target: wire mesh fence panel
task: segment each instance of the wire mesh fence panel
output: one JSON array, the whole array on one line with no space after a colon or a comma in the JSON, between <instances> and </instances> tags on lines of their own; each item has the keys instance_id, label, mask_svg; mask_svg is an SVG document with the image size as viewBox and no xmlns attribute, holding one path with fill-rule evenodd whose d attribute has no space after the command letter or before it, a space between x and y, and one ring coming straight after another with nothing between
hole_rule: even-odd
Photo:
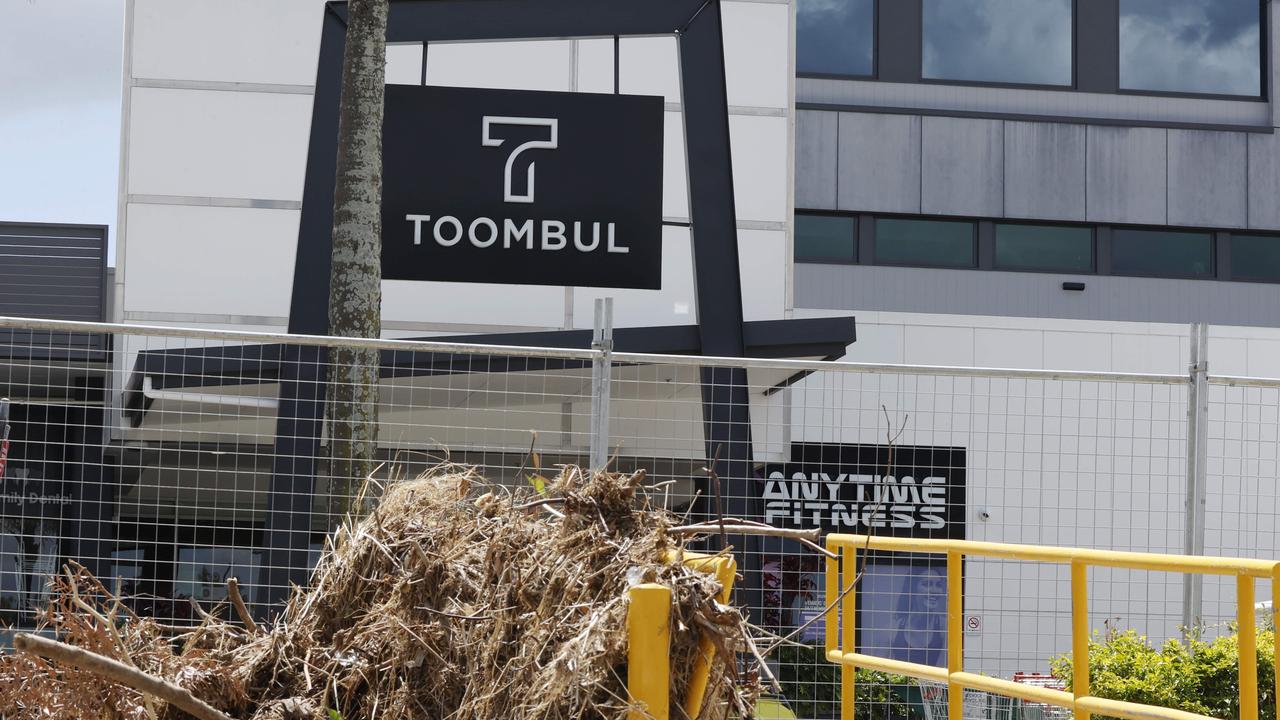
<instances>
[{"instance_id":1,"label":"wire mesh fence panel","mask_svg":"<svg viewBox=\"0 0 1280 720\"><path fill-rule=\"evenodd\" d=\"M266 617L293 585L305 585L329 532L354 503L374 502L386 483L413 477L443 460L476 465L494 485L540 492L561 465L585 465L600 444L615 471L647 470L645 497L673 512L678 525L721 521L730 529L700 534L693 547L712 550L731 544L740 561L734 600L759 628L787 704L799 718L835 718L840 712L840 671L822 651L825 557L793 539L742 533L742 523L856 534L943 538L1177 553L1186 547L1189 385L1186 376L941 368L752 359L738 360L407 341L360 341L232 332L6 320L0 323L0 396L10 398L11 447L0 510L0 620L29 628L48 592L48 577L68 561L82 562L142 612L180 623L217 608L235 576L255 614ZM1280 455L1280 384L1243 386L1223 380L1209 385L1205 552L1272 558L1278 554L1275 477ZM1043 675L1070 649L1070 579L1066 566L970 558L963 567L965 669L1005 677ZM856 623L858 649L894 659L945 667L947 575L941 557L877 552L860 555ZM1157 640L1179 636L1184 610L1182 576L1099 568L1090 574L1090 618L1094 629L1135 629ZM334 470L335 348L347 345L379 353L375 449L355 477ZM905 677L860 673L859 717L937 718L936 691ZM973 692L965 715L1004 720L1053 713ZM1218 624L1234 616L1234 585L1206 580L1201 620ZM607 433L592 421L596 389L608 385Z\"/></svg>"}]
</instances>

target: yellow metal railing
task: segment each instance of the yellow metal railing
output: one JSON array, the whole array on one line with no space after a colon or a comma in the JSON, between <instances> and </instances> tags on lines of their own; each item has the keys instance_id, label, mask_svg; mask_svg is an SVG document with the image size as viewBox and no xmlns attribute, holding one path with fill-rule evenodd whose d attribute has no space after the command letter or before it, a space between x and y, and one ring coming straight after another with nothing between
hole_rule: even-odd
<instances>
[{"instance_id":1,"label":"yellow metal railing","mask_svg":"<svg viewBox=\"0 0 1280 720\"><path fill-rule=\"evenodd\" d=\"M948 719L963 720L963 690L974 689L1009 697L1071 709L1077 720L1088 720L1093 713L1132 720L1214 720L1200 715L1168 708L1112 700L1091 696L1088 660L1089 627L1087 601L1087 569L1092 566L1196 574L1233 575L1237 578L1240 720L1258 720L1258 692L1255 605L1255 585L1258 577L1272 580L1272 613L1280 611L1280 562L1243 559L1122 552L954 540L896 538L835 534L826 536L826 547L837 556L826 561L826 604L839 610L827 613L825 643L828 660L841 664L842 720L854 720L855 668L865 668L948 683ZM963 665L963 631L962 562L968 556L1066 564L1071 568L1073 689L1071 693L965 672ZM947 667L939 667L887 659L857 652L854 630L858 552L882 551L945 555L947 564ZM1280 672L1276 675L1276 698L1280 703ZM1280 643L1276 643L1277 664L1280 668Z\"/></svg>"},{"instance_id":2,"label":"yellow metal railing","mask_svg":"<svg viewBox=\"0 0 1280 720\"><path fill-rule=\"evenodd\" d=\"M671 589L659 584L647 583L629 588L628 627L628 692L635 709L629 715L629 720L666 720L670 717L669 696L670 668L670 630ZM728 603L736 572L736 562L730 554L712 555L671 551L664 558L667 563L682 562L691 569L715 576L722 588L717 600L724 605ZM715 654L715 648L710 639L704 636L700 642L682 707L687 717L697 718L701 712Z\"/></svg>"}]
</instances>

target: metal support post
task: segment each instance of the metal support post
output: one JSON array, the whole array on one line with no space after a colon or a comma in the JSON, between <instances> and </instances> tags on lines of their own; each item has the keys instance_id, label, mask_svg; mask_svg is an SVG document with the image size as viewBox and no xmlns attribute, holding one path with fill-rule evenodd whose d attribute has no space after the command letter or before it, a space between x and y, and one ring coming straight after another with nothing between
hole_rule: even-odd
<instances>
[{"instance_id":1,"label":"metal support post","mask_svg":"<svg viewBox=\"0 0 1280 720\"><path fill-rule=\"evenodd\" d=\"M590 442L590 465L593 470L605 470L609 459L609 404L611 389L611 353L613 349L613 298L595 299L595 313L592 349L598 353L592 360L592 384Z\"/></svg>"},{"instance_id":2,"label":"metal support post","mask_svg":"<svg viewBox=\"0 0 1280 720\"><path fill-rule=\"evenodd\" d=\"M1207 326L1203 323L1194 323L1190 329L1190 358L1188 394L1185 523L1184 554L1189 555L1204 555L1208 429L1208 387ZM1183 625L1188 631L1199 623L1202 615L1203 577L1197 574L1186 574L1184 578L1183 601Z\"/></svg>"}]
</instances>

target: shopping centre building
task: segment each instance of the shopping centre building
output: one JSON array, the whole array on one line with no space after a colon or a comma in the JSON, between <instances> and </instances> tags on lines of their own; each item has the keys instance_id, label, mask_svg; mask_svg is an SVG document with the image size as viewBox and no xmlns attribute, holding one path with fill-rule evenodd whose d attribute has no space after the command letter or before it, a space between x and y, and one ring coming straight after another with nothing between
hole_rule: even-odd
<instances>
[{"instance_id":1,"label":"shopping centre building","mask_svg":"<svg viewBox=\"0 0 1280 720\"><path fill-rule=\"evenodd\" d=\"M384 225L384 240L409 253L383 283L383 336L587 349L598 299L611 297L619 351L809 359L882 365L876 372L840 373L748 364L750 478L736 478L741 508L776 525L1182 553L1187 546L1187 390L1173 381L1192 364L1189 323L1210 325L1207 355L1212 375L1280 377L1280 168L1271 3L1252 0L723 0L721 14L727 129L737 257L698 255L704 191L691 177L717 139L691 118L706 90L690 87L688 32L513 41L411 40L392 31L387 84L647 97L660 127L660 221L648 237L613 236L609 218L550 217L536 228L500 215L448 215L425 204ZM325 334L305 288L328 287L306 218L326 76L322 38L341 12L317 0L128 0L125 48L117 247L108 318L123 324L238 332ZM283 355L272 338L167 337L142 331L114 335L107 361L103 438L112 485L94 498L114 522L99 534L103 570L166 598L219 599L224 576L254 577L265 561L278 468ZM492 368L482 373L426 372L416 360L384 381L380 452L410 473L445 452L515 482L533 444L544 464L587 461L591 412L589 366ZM1200 547L1206 553L1275 556L1280 449L1275 388L1216 389ZM711 453L699 369L666 362L617 369L611 434L618 467L647 467L688 503ZM971 561L966 612L978 621L964 652L982 672L1044 671L1061 646L1065 575L1023 574ZM866 643L903 660L936 661L930 624L940 612L933 564L911 561L869 572L863 618ZM744 584L769 624L797 625L819 604L818 564L787 546L760 544ZM1169 635L1183 616L1181 578L1156 582L1120 574L1099 583L1099 616ZM608 284L585 260L572 279L512 278L491 257L542 247L607 260L643 245L629 281ZM455 267L414 268L413 249L422 246L475 250ZM711 342L710 314L739 312L737 352ZM1206 585L1201 619L1229 617L1230 588ZM423 157L417 171L464 184L473 172ZM647 159L641 152L600 182L636 182ZM594 130L619 148L643 142L611 124ZM317 511L305 545L318 552L328 516ZM556 178L552 156L530 156L528 197L535 169ZM958 368L1065 371L1060 378L1007 372L957 373ZM569 121L539 142L571 146ZM0 573L33 572L8 549ZM519 33L488 17L486 31L501 38ZM476 125L475 150L498 141ZM506 203L520 197L507 165ZM330 491L318 472L314 503Z\"/></svg>"}]
</instances>

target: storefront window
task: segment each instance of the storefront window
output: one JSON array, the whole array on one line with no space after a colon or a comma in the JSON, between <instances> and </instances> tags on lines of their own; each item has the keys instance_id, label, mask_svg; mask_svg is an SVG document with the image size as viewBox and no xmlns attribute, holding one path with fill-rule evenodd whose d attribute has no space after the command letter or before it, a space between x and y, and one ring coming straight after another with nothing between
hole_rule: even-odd
<instances>
[{"instance_id":1,"label":"storefront window","mask_svg":"<svg viewBox=\"0 0 1280 720\"><path fill-rule=\"evenodd\" d=\"M797 7L797 74L857 76L869 76L873 74L874 23L874 0L799 0Z\"/></svg>"},{"instance_id":2,"label":"storefront window","mask_svg":"<svg viewBox=\"0 0 1280 720\"><path fill-rule=\"evenodd\" d=\"M33 619L32 612L46 604L49 598L51 577L56 570L58 558L58 524L54 521L13 518L0 518L0 625L29 626Z\"/></svg>"},{"instance_id":3,"label":"storefront window","mask_svg":"<svg viewBox=\"0 0 1280 720\"><path fill-rule=\"evenodd\" d=\"M178 565L175 577L175 593L177 597L191 598L203 602L216 602L227 598L227 578L235 577L242 583L242 592L247 602L252 602L252 586L257 583L256 571L261 563L261 554L246 548L222 547L204 547L200 548L180 548L178 556Z\"/></svg>"},{"instance_id":4,"label":"storefront window","mask_svg":"<svg viewBox=\"0 0 1280 720\"><path fill-rule=\"evenodd\" d=\"M1119 39L1120 47L1119 78L1122 89L1136 90L1253 96L1261 95L1261 56L1260 47L1261 5L1259 0L1120 0Z\"/></svg>"},{"instance_id":5,"label":"storefront window","mask_svg":"<svg viewBox=\"0 0 1280 720\"><path fill-rule=\"evenodd\" d=\"M1073 37L1071 0L923 0L923 77L927 79L1003 83L1070 86L1072 82Z\"/></svg>"}]
</instances>

